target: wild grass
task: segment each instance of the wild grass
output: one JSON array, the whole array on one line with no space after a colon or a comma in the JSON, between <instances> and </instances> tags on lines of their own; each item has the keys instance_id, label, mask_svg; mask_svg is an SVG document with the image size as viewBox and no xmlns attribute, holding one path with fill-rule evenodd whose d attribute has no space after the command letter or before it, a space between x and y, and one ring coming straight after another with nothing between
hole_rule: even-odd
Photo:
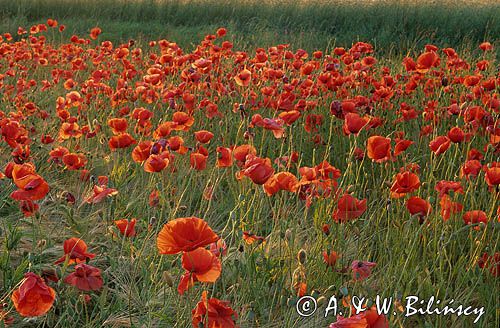
<instances>
[{"instance_id":1,"label":"wild grass","mask_svg":"<svg viewBox=\"0 0 500 328\"><path fill-rule=\"evenodd\" d=\"M355 41L370 41L380 54L405 54L413 49L419 49L427 43L434 43L441 47L470 48L485 40L496 40L500 34L500 4L495 1L319 1L276 1L188 0L184 1L158 0L73 0L21 0L17 1L1 0L0 5L1 29L15 32L17 26L35 22L43 22L48 18L63 20L71 33L84 34L98 24L104 31L104 38L117 42L125 42L129 39L143 38L147 40L166 37L185 47L194 45L205 35L222 26L228 28L241 48L267 47L279 43L292 43L307 50L330 48L334 45L348 47Z\"/></svg>"}]
</instances>

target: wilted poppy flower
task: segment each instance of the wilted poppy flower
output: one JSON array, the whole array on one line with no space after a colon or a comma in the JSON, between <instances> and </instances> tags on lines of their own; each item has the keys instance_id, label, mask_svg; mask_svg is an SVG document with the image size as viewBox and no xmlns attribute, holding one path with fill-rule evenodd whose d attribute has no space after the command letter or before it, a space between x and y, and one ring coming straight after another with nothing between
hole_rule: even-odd
<instances>
[{"instance_id":1,"label":"wilted poppy flower","mask_svg":"<svg viewBox=\"0 0 500 328\"><path fill-rule=\"evenodd\" d=\"M53 264L59 264L65 262L68 258L68 264L71 264L84 262L95 257L95 254L89 253L87 251L87 247L86 243L82 240L78 238L72 237L72 238L65 240L63 245L64 253L65 255L59 259Z\"/></svg>"},{"instance_id":2,"label":"wilted poppy flower","mask_svg":"<svg viewBox=\"0 0 500 328\"><path fill-rule=\"evenodd\" d=\"M135 217L129 221L128 219L124 219L116 220L114 222L121 234L127 237L132 237L136 235L135 227L136 221Z\"/></svg>"},{"instance_id":3,"label":"wilted poppy flower","mask_svg":"<svg viewBox=\"0 0 500 328\"><path fill-rule=\"evenodd\" d=\"M376 162L382 162L388 160L391 156L391 139L380 136L373 136L368 138L367 143L367 154L369 158Z\"/></svg>"},{"instance_id":4,"label":"wilted poppy flower","mask_svg":"<svg viewBox=\"0 0 500 328\"><path fill-rule=\"evenodd\" d=\"M157 238L157 246L160 254L175 254L184 251L192 251L199 247L203 247L217 241L219 238L212 230L204 220L196 217L187 217L185 218L178 218L171 221L164 225Z\"/></svg>"},{"instance_id":5,"label":"wilted poppy flower","mask_svg":"<svg viewBox=\"0 0 500 328\"><path fill-rule=\"evenodd\" d=\"M453 202L450 197L446 194L440 198L441 213L441 217L442 215L444 221L447 221L451 216L451 214L453 214L461 212L463 208L463 205L457 202Z\"/></svg>"},{"instance_id":6,"label":"wilted poppy flower","mask_svg":"<svg viewBox=\"0 0 500 328\"><path fill-rule=\"evenodd\" d=\"M372 268L376 266L376 263L372 262L364 261L358 261L356 260L352 262L351 266L353 279L356 281L363 280L369 277L371 273Z\"/></svg>"},{"instance_id":7,"label":"wilted poppy flower","mask_svg":"<svg viewBox=\"0 0 500 328\"><path fill-rule=\"evenodd\" d=\"M417 175L413 173L408 171L404 171L404 172L396 174L394 181L391 187L391 198L399 198L403 197L407 194L417 190L420 186L420 181Z\"/></svg>"},{"instance_id":8,"label":"wilted poppy flower","mask_svg":"<svg viewBox=\"0 0 500 328\"><path fill-rule=\"evenodd\" d=\"M221 264L219 259L210 251L201 247L192 251L183 253L182 258L182 267L187 271L183 275L178 286L178 291L180 295L183 295L185 291L189 289L197 281L209 283L214 283L219 277L221 273Z\"/></svg>"},{"instance_id":9,"label":"wilted poppy flower","mask_svg":"<svg viewBox=\"0 0 500 328\"><path fill-rule=\"evenodd\" d=\"M438 136L429 143L429 146L432 151L437 155L444 153L450 146L451 141L450 140L447 136Z\"/></svg>"},{"instance_id":10,"label":"wilted poppy flower","mask_svg":"<svg viewBox=\"0 0 500 328\"><path fill-rule=\"evenodd\" d=\"M333 212L332 217L334 221L340 223L359 218L366 210L367 208L366 202L368 201L365 199L359 200L349 194L345 194L340 198L338 202L337 209Z\"/></svg>"},{"instance_id":11,"label":"wilted poppy flower","mask_svg":"<svg viewBox=\"0 0 500 328\"><path fill-rule=\"evenodd\" d=\"M237 314L233 311L229 305L229 302L224 301L214 298L207 299L207 292L203 291L201 300L192 311L192 321L193 327L197 327L224 328L235 328L236 326L234 320L237 319Z\"/></svg>"},{"instance_id":12,"label":"wilted poppy flower","mask_svg":"<svg viewBox=\"0 0 500 328\"><path fill-rule=\"evenodd\" d=\"M221 238L216 242L210 244L210 250L215 256L219 257L222 255L226 255L227 251L227 246L224 240L224 239Z\"/></svg>"},{"instance_id":13,"label":"wilted poppy flower","mask_svg":"<svg viewBox=\"0 0 500 328\"><path fill-rule=\"evenodd\" d=\"M243 233L243 240L244 240L246 244L250 245L254 243L255 242L259 243L257 244L265 243L265 238L261 236L258 236L252 233L245 231Z\"/></svg>"},{"instance_id":14,"label":"wilted poppy flower","mask_svg":"<svg viewBox=\"0 0 500 328\"><path fill-rule=\"evenodd\" d=\"M68 284L76 287L82 291L96 291L101 289L103 285L103 280L101 276L101 270L97 268L86 264L82 263L75 266L75 271L67 276L63 281Z\"/></svg>"},{"instance_id":15,"label":"wilted poppy flower","mask_svg":"<svg viewBox=\"0 0 500 328\"><path fill-rule=\"evenodd\" d=\"M24 275L24 279L19 288L14 291L11 297L13 303L18 313L24 317L34 317L43 315L49 311L53 304L56 296L55 292L51 287L47 286L43 279L34 273L29 272Z\"/></svg>"}]
</instances>

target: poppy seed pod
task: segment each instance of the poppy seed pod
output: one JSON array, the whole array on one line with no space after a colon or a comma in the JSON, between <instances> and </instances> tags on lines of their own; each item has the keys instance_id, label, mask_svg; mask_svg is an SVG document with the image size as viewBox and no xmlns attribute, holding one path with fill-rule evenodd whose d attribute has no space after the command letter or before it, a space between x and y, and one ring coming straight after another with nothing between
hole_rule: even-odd
<instances>
[{"instance_id":1,"label":"poppy seed pod","mask_svg":"<svg viewBox=\"0 0 500 328\"><path fill-rule=\"evenodd\" d=\"M297 258L299 262L301 265L305 265L307 255L305 250L303 249L302 249L298 252L297 257Z\"/></svg>"},{"instance_id":2,"label":"poppy seed pod","mask_svg":"<svg viewBox=\"0 0 500 328\"><path fill-rule=\"evenodd\" d=\"M168 287L173 287L174 283L172 278L168 271L164 271L162 275L162 281L168 285Z\"/></svg>"}]
</instances>

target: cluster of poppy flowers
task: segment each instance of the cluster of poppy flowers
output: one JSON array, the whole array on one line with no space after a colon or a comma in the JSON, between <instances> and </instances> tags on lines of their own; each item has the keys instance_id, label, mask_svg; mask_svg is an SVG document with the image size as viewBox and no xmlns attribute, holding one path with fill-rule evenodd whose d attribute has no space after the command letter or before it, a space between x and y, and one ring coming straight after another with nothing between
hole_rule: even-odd
<instances>
[{"instance_id":1,"label":"cluster of poppy flowers","mask_svg":"<svg viewBox=\"0 0 500 328\"><path fill-rule=\"evenodd\" d=\"M301 49L294 51L286 44L256 49L255 54L233 50L233 44L225 39L226 30L222 28L208 36L191 53L185 53L176 43L165 40L151 41L148 49L135 46L134 40L117 46L108 41L98 41L101 29L93 28L88 39L73 35L69 42L57 46L50 43L44 34L49 28L65 30L56 20L49 19L46 24L38 24L27 30L19 28L17 38L6 32L0 38L0 88L11 106L0 112L0 132L2 145L10 148L11 156L0 175L0 179L11 179L11 196L26 217L35 215L51 188L50 175L76 171L82 181L92 180L93 187L89 195L82 195L83 204L95 205L119 194L107 175L94 176L95 160L88 153L121 152L133 162L132 167L153 175L177 173L184 161L193 171L234 170L236 180L249 180L270 197L285 192L295 195L308 209L318 198L332 202L331 220L333 224L343 224L361 218L368 209L367 199L340 185L343 174L328 158L317 164L302 153L305 149L289 149L285 154L259 148L256 134L261 133L272 144L298 138L315 149L327 145L327 134L334 131L334 139L348 138L352 159L381 166L403 161L404 165L393 175L388 194L393 200L403 199L409 213L423 223L432 212L431 194L421 199L421 166L409 160L412 147L439 159L452 149L466 156L454 181L438 180L435 184L441 216L445 221L462 212L462 220L478 229L494 219L488 217L489 209L474 208L466 211L455 195L464 193L463 184L472 181L486 185L491 195L497 194L500 183L500 162L492 160L500 155L500 100L497 92L500 78L495 74L488 56L494 47L487 41L480 45L480 58L473 63L461 58L455 50L428 45L416 59L405 57L400 73L377 62L372 45L359 41L348 49L337 47L330 53L316 51L311 54ZM221 274L221 259L226 245L201 218L189 217L169 221L158 234L157 245L160 254L181 254L184 272L177 288L180 296L197 283L215 283ZM57 262L76 266L63 281L83 291L98 291L104 283L99 270L86 262L93 258L82 239L72 238L64 242L65 256ZM30 271L11 297L20 315L33 316L45 314L54 302L55 292L43 279ZM193 326L205 321L208 326L233 327L236 314L227 303L204 294L193 312ZM353 261L351 267L354 280L367 279L375 262ZM113 222L124 237L135 237L137 220L124 218ZM497 252L492 255L485 253L477 264L498 276ZM362 315L342 320L371 326L378 324L380 320L369 311ZM48 91L59 95L52 101L56 110L46 109L35 96ZM48 152L48 170L38 172L35 162ZM264 242L266 238L244 231L243 237L247 243ZM339 255L334 252L323 252L325 263L333 268ZM159 206L161 190L154 189L149 196L149 206ZM65 192L66 201L73 205L79 196ZM438 93L447 97L446 105L435 99ZM223 133L226 122L236 137ZM39 70L49 72L42 78L34 72ZM421 94L427 100L416 105ZM211 198L212 191L208 190L203 196ZM418 126L418 136L410 132ZM384 133L383 127L389 127L390 133ZM499 206L496 215L500 221Z\"/></svg>"}]
</instances>

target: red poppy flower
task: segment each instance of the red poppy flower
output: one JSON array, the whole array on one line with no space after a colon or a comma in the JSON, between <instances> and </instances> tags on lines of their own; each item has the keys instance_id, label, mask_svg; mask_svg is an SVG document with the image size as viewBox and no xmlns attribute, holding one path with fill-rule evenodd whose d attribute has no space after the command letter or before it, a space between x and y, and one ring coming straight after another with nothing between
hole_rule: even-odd
<instances>
[{"instance_id":1,"label":"red poppy flower","mask_svg":"<svg viewBox=\"0 0 500 328\"><path fill-rule=\"evenodd\" d=\"M136 235L135 226L137 220L134 218L129 221L128 219L124 219L116 220L114 222L121 234L127 237L133 237Z\"/></svg>"},{"instance_id":2,"label":"red poppy flower","mask_svg":"<svg viewBox=\"0 0 500 328\"><path fill-rule=\"evenodd\" d=\"M68 264L71 264L84 262L95 257L95 254L87 253L87 247L86 243L82 240L78 238L72 237L72 238L65 240L63 245L64 253L65 255L59 259L53 264L59 264L65 262L68 257Z\"/></svg>"},{"instance_id":3,"label":"red poppy flower","mask_svg":"<svg viewBox=\"0 0 500 328\"><path fill-rule=\"evenodd\" d=\"M394 152L394 156L397 156L405 151L413 144L414 144L414 142L410 140L398 140L395 146Z\"/></svg>"},{"instance_id":4,"label":"red poppy flower","mask_svg":"<svg viewBox=\"0 0 500 328\"><path fill-rule=\"evenodd\" d=\"M271 165L271 162L269 158L262 158L255 156L248 156L242 169L241 174L248 177L255 183L261 185L265 183L273 174L274 170Z\"/></svg>"},{"instance_id":5,"label":"red poppy flower","mask_svg":"<svg viewBox=\"0 0 500 328\"><path fill-rule=\"evenodd\" d=\"M345 194L340 198L338 202L337 209L333 212L332 217L336 223L340 223L356 219L358 218L366 211L367 207L366 203L367 199L359 200L349 194Z\"/></svg>"},{"instance_id":6,"label":"red poppy flower","mask_svg":"<svg viewBox=\"0 0 500 328\"><path fill-rule=\"evenodd\" d=\"M103 285L103 280L101 276L101 270L97 268L86 264L82 263L75 266L75 271L67 276L63 281L68 284L76 287L82 291L96 291L101 289Z\"/></svg>"},{"instance_id":7,"label":"red poppy flower","mask_svg":"<svg viewBox=\"0 0 500 328\"><path fill-rule=\"evenodd\" d=\"M242 237L246 244L250 245L256 242L259 244L265 243L265 238L246 231L244 231Z\"/></svg>"},{"instance_id":8,"label":"red poppy flower","mask_svg":"<svg viewBox=\"0 0 500 328\"><path fill-rule=\"evenodd\" d=\"M471 210L473 211L468 211L464 213L463 218L464 223L468 225L473 224L482 223L487 224L488 220L487 216L485 212L480 210Z\"/></svg>"},{"instance_id":9,"label":"red poppy flower","mask_svg":"<svg viewBox=\"0 0 500 328\"><path fill-rule=\"evenodd\" d=\"M227 251L227 246L224 240L224 239L221 238L216 242L210 244L210 250L216 257L220 257L221 256L226 255Z\"/></svg>"},{"instance_id":10,"label":"red poppy flower","mask_svg":"<svg viewBox=\"0 0 500 328\"><path fill-rule=\"evenodd\" d=\"M452 214L455 214L461 212L463 208L463 205L457 202L453 202L450 197L446 194L440 198L441 213L441 217L442 215L444 221L446 221L450 218Z\"/></svg>"},{"instance_id":11,"label":"red poppy flower","mask_svg":"<svg viewBox=\"0 0 500 328\"><path fill-rule=\"evenodd\" d=\"M184 251L191 251L199 247L203 247L217 241L219 238L212 230L204 220L196 217L187 217L185 218L178 218L171 221L164 225L157 238L157 246L160 254L175 254Z\"/></svg>"},{"instance_id":12,"label":"red poppy flower","mask_svg":"<svg viewBox=\"0 0 500 328\"><path fill-rule=\"evenodd\" d=\"M87 163L87 158L82 154L68 153L62 157L62 160L68 170L78 170L85 166Z\"/></svg>"},{"instance_id":13,"label":"red poppy flower","mask_svg":"<svg viewBox=\"0 0 500 328\"><path fill-rule=\"evenodd\" d=\"M99 27L95 27L91 29L90 34L90 38L95 40L96 39L97 39L99 35L100 35L102 31L101 30Z\"/></svg>"},{"instance_id":14,"label":"red poppy flower","mask_svg":"<svg viewBox=\"0 0 500 328\"><path fill-rule=\"evenodd\" d=\"M336 322L331 324L328 328L389 328L389 323L385 315L379 314L375 306L359 314L346 318L338 316Z\"/></svg>"},{"instance_id":15,"label":"red poppy flower","mask_svg":"<svg viewBox=\"0 0 500 328\"><path fill-rule=\"evenodd\" d=\"M429 202L419 197L415 196L413 196L408 199L406 203L406 206L411 215L413 216L415 215L422 219L426 217L431 213L432 209L432 207Z\"/></svg>"},{"instance_id":16,"label":"red poppy flower","mask_svg":"<svg viewBox=\"0 0 500 328\"><path fill-rule=\"evenodd\" d=\"M485 176L485 180L488 185L488 186L492 187L500 185L500 162L493 162L488 166L484 166Z\"/></svg>"},{"instance_id":17,"label":"red poppy flower","mask_svg":"<svg viewBox=\"0 0 500 328\"><path fill-rule=\"evenodd\" d=\"M109 119L107 123L112 129L113 134L119 135L119 134L123 133L127 130L128 124L127 120L124 118L111 118L113 119Z\"/></svg>"},{"instance_id":18,"label":"red poppy flower","mask_svg":"<svg viewBox=\"0 0 500 328\"><path fill-rule=\"evenodd\" d=\"M25 273L25 275L20 287L14 291L11 297L13 303L18 313L24 317L34 317L43 315L49 311L53 304L56 296L55 291L50 287L46 285L42 278L31 272Z\"/></svg>"},{"instance_id":19,"label":"red poppy flower","mask_svg":"<svg viewBox=\"0 0 500 328\"><path fill-rule=\"evenodd\" d=\"M357 134L366 126L368 122L368 118L361 117L356 113L346 113L345 116L344 122L343 129L344 134L348 135L351 134Z\"/></svg>"},{"instance_id":20,"label":"red poppy flower","mask_svg":"<svg viewBox=\"0 0 500 328\"><path fill-rule=\"evenodd\" d=\"M399 198L403 197L407 194L417 190L420 186L420 181L417 175L413 173L408 171L404 171L404 172L396 174L394 181L391 187L391 198Z\"/></svg>"},{"instance_id":21,"label":"red poppy flower","mask_svg":"<svg viewBox=\"0 0 500 328\"><path fill-rule=\"evenodd\" d=\"M216 150L218 154L217 161L216 167L228 167L232 166L232 152L230 148L221 147L217 147Z\"/></svg>"},{"instance_id":22,"label":"red poppy flower","mask_svg":"<svg viewBox=\"0 0 500 328\"><path fill-rule=\"evenodd\" d=\"M433 52L426 52L422 54L417 58L416 64L416 70L420 73L426 73L430 68L438 66L440 61L438 56L436 52L432 51Z\"/></svg>"},{"instance_id":23,"label":"red poppy flower","mask_svg":"<svg viewBox=\"0 0 500 328\"><path fill-rule=\"evenodd\" d=\"M444 153L450 146L451 141L450 140L447 136L438 136L429 143L429 146L432 151L437 155Z\"/></svg>"},{"instance_id":24,"label":"red poppy flower","mask_svg":"<svg viewBox=\"0 0 500 328\"><path fill-rule=\"evenodd\" d=\"M183 253L182 258L182 266L186 271L181 278L181 280L178 286L178 293L181 295L192 286L193 286L196 281L210 283L214 283L219 277L221 273L221 264L219 259L210 251L201 247L192 251Z\"/></svg>"},{"instance_id":25,"label":"red poppy flower","mask_svg":"<svg viewBox=\"0 0 500 328\"><path fill-rule=\"evenodd\" d=\"M213 298L207 299L207 292L203 291L201 300L192 311L192 324L194 328L201 327L199 326L214 328L235 328L236 326L234 321L237 317L237 315L231 308L228 302Z\"/></svg>"},{"instance_id":26,"label":"red poppy flower","mask_svg":"<svg viewBox=\"0 0 500 328\"><path fill-rule=\"evenodd\" d=\"M383 162L387 160L391 157L391 139L380 136L373 136L368 138L367 143L367 154L369 158L376 162Z\"/></svg>"}]
</instances>

